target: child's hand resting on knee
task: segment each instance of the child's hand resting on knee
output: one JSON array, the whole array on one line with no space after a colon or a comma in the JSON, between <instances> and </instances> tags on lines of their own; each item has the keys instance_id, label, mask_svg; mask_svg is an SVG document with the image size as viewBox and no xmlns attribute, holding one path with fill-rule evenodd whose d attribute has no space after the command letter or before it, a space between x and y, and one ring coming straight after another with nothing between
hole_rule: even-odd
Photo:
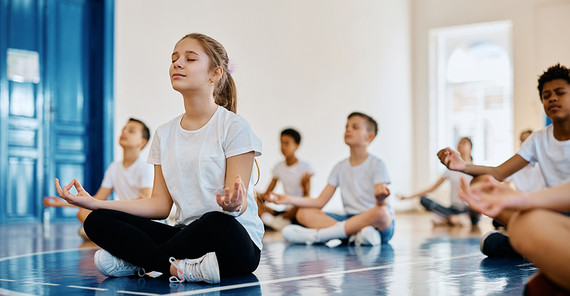
<instances>
[{"instance_id":1,"label":"child's hand resting on knee","mask_svg":"<svg viewBox=\"0 0 570 296\"><path fill-rule=\"evenodd\" d=\"M224 196L217 192L216 199L218 204L224 211L231 212L236 212L240 211L244 200L247 194L244 184L240 176L237 176L234 185L234 191L230 195L230 190L227 186L224 190Z\"/></svg>"}]
</instances>

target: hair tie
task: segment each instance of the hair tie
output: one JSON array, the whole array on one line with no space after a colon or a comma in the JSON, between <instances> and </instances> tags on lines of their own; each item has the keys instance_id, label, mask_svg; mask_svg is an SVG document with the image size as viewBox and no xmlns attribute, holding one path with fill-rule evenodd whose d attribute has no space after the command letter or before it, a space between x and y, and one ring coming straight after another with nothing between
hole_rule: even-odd
<instances>
[{"instance_id":1,"label":"hair tie","mask_svg":"<svg viewBox=\"0 0 570 296\"><path fill-rule=\"evenodd\" d=\"M232 60L228 58L228 64L227 69L229 74L233 74L235 69L235 65L233 61L234 60Z\"/></svg>"}]
</instances>

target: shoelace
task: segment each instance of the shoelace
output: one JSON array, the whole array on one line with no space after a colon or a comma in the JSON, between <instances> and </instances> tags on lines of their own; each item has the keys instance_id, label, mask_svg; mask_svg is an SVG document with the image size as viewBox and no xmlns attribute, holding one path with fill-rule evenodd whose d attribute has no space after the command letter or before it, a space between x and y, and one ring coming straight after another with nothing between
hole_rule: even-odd
<instances>
[{"instance_id":1,"label":"shoelace","mask_svg":"<svg viewBox=\"0 0 570 296\"><path fill-rule=\"evenodd\" d=\"M199 263L198 259L194 260L185 259L178 262L178 264L176 263L176 259L170 256L169 261L177 270L179 277L173 276L169 277L169 281L173 283L180 283L184 282L187 275L190 280L197 279L201 279L200 275L201 273L198 262ZM189 273L188 269L191 269Z\"/></svg>"}]
</instances>

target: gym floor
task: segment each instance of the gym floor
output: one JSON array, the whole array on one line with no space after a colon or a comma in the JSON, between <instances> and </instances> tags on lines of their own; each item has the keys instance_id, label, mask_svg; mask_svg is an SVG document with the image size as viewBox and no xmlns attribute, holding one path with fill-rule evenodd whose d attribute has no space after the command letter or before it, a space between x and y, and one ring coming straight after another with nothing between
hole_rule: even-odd
<instances>
[{"instance_id":1,"label":"gym floor","mask_svg":"<svg viewBox=\"0 0 570 296\"><path fill-rule=\"evenodd\" d=\"M97 248L93 243L84 241L77 233L79 222L29 223L0 225L0 295L179 295L522 295L525 283L531 275L537 271L536 267L524 259L504 258L486 258L479 250L480 236L491 228L489 219L483 219L477 228L465 227L432 226L430 214L397 214L395 234L389 245L359 247L342 245L332 248L322 245L294 245L284 242L280 233L269 231L264 238L264 247L259 268L251 276L223 279L220 285L197 283L170 284L168 280L132 277L122 278L107 278L99 273L93 263L93 255Z\"/></svg>"}]
</instances>

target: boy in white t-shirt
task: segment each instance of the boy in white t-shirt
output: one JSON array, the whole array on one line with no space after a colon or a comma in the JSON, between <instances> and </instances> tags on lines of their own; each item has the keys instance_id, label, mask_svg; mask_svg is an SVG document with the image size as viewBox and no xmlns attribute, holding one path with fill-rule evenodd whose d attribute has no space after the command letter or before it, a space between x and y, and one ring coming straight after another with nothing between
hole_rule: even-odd
<instances>
[{"instance_id":1,"label":"boy in white t-shirt","mask_svg":"<svg viewBox=\"0 0 570 296\"><path fill-rule=\"evenodd\" d=\"M266 202L269 195L275 188L279 180L282 184L284 193L288 195L305 197L310 195L310 180L314 172L311 166L306 162L297 158L295 154L301 142L301 136L299 132L291 128L282 130L280 138L281 146L281 151L285 159L274 166L272 171L273 177L270 184L264 194L260 194L257 198L259 214L264 224L276 230L280 230L285 226L291 224L295 217L298 207L292 206L285 207L280 205L267 205Z\"/></svg>"},{"instance_id":2,"label":"boy in white t-shirt","mask_svg":"<svg viewBox=\"0 0 570 296\"><path fill-rule=\"evenodd\" d=\"M345 133L345 143L350 147L350 157L336 164L331 173L327 184L317 199L296 197L272 193L271 201L284 204L292 204L299 207L296 217L297 221L305 227L294 225L286 226L282 232L283 236L287 241L295 243L325 243L331 240L349 238L349 243L353 242L357 245L377 245L386 243L392 238L394 231L394 212L388 201L389 191L387 187L390 181L384 162L375 156L368 153L368 147L377 134L378 126L375 120L368 115L358 112L353 112L348 117ZM337 187L340 187L342 200L346 215L340 215L332 213L325 213L322 209L332 197Z\"/></svg>"},{"instance_id":3,"label":"boy in white t-shirt","mask_svg":"<svg viewBox=\"0 0 570 296\"><path fill-rule=\"evenodd\" d=\"M538 79L538 88L540 99L547 117L552 120L552 124L540 130L534 132L526 139L517 153L498 167L491 167L469 164L465 163L457 152L449 148L445 148L437 152L441 162L450 169L463 172L473 176L490 175L498 181L502 181L530 164L539 164L546 186L550 187L559 185L570 181L570 68L557 64L547 69ZM511 247L508 236L496 231L485 234L481 242L481 251L486 255L492 257L521 256ZM506 209L494 218L506 226L514 215L518 215L517 211Z\"/></svg>"},{"instance_id":4,"label":"boy in white t-shirt","mask_svg":"<svg viewBox=\"0 0 570 296\"><path fill-rule=\"evenodd\" d=\"M131 118L123 128L119 140L119 144L123 150L123 159L114 162L110 164L105 173L101 186L94 197L101 200L107 200L114 190L116 200L130 200L150 197L153 184L154 173L153 166L146 163L144 159L140 157L140 153L150 139L150 130L143 122L137 119ZM59 197L52 196L43 199L45 207L75 207ZM77 214L78 219L83 223L91 211L86 209L80 208ZM83 238L88 239L81 226L79 233Z\"/></svg>"}]
</instances>

